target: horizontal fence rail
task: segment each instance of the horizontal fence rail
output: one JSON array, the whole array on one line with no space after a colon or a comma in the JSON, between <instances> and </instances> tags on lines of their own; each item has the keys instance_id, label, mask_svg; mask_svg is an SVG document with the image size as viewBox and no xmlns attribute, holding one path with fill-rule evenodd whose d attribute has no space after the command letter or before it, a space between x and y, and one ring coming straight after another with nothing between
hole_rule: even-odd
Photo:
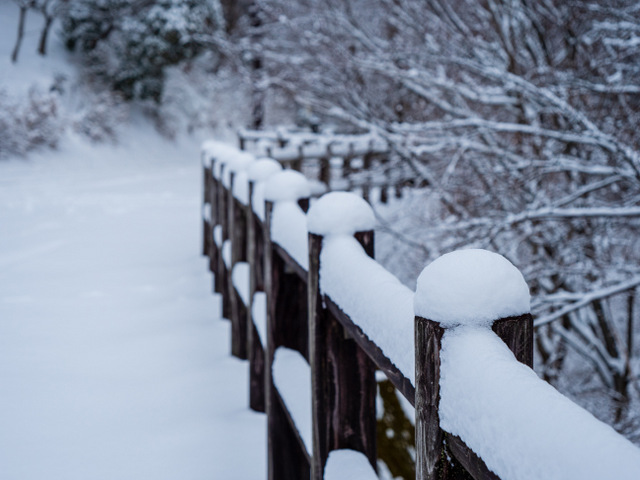
<instances>
[{"instance_id":1,"label":"horizontal fence rail","mask_svg":"<svg viewBox=\"0 0 640 480\"><path fill-rule=\"evenodd\" d=\"M465 250L445 255L425 268L418 281L417 292L412 292L374 260L374 214L364 199L350 192L331 192L313 200L313 185L298 171L282 168L282 162L253 155L216 142L203 144L203 251L214 274L214 290L222 295L222 315L231 322L231 353L249 363L249 407L268 415L268 478L273 480L343 478L340 472L359 471L359 478L377 478L376 375L384 375L415 409L416 479L481 479L599 478L640 479L640 450L549 386L533 373L533 320L529 312L529 291L519 271L501 256L482 250Z\"/></svg>"}]
</instances>

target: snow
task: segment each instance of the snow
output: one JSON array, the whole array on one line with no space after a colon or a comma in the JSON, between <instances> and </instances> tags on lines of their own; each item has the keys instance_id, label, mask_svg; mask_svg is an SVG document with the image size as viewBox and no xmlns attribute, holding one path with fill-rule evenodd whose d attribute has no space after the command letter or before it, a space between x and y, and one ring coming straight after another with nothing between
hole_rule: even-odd
<instances>
[{"instance_id":1,"label":"snow","mask_svg":"<svg viewBox=\"0 0 640 480\"><path fill-rule=\"evenodd\" d=\"M222 248L222 257L225 264L227 268L231 267L232 265L232 246L231 241L230 239L226 239L223 243Z\"/></svg>"},{"instance_id":2,"label":"snow","mask_svg":"<svg viewBox=\"0 0 640 480\"><path fill-rule=\"evenodd\" d=\"M247 170L248 179L256 183L259 182L265 181L274 174L282 171L282 165L278 162L270 158L260 158L251 164Z\"/></svg>"},{"instance_id":3,"label":"snow","mask_svg":"<svg viewBox=\"0 0 640 480\"><path fill-rule=\"evenodd\" d=\"M246 171L250 164L255 161L255 157L249 153L238 150L236 150L233 154L223 157L223 160L225 167L222 171L222 183L224 187L229 188L230 186L231 173L235 174L234 181L235 184L235 178L239 172Z\"/></svg>"},{"instance_id":4,"label":"snow","mask_svg":"<svg viewBox=\"0 0 640 480\"><path fill-rule=\"evenodd\" d=\"M223 243L223 237L222 239L223 229L222 225L218 224L213 227L213 236L215 244L219 247L221 247Z\"/></svg>"},{"instance_id":5,"label":"snow","mask_svg":"<svg viewBox=\"0 0 640 480\"><path fill-rule=\"evenodd\" d=\"M264 193L266 186L266 182L260 182L254 185L253 196L251 200L254 213L263 221L265 220L265 202Z\"/></svg>"},{"instance_id":6,"label":"snow","mask_svg":"<svg viewBox=\"0 0 640 480\"><path fill-rule=\"evenodd\" d=\"M284 170L270 176L265 185L264 198L274 203L271 225L271 239L285 249L304 269L308 269L308 235L306 227L306 215L298 205L297 200L301 198L308 198L310 194L309 182L301 173L291 170ZM264 210L257 215L264 214Z\"/></svg>"},{"instance_id":7,"label":"snow","mask_svg":"<svg viewBox=\"0 0 640 480\"><path fill-rule=\"evenodd\" d=\"M174 146L136 124L117 146L88 144L69 139L58 151L33 155L27 160L0 161L0 477L7 480L133 480L218 479L241 480L265 478L266 418L246 408L247 364L228 355L229 323L219 320L219 298L211 294L206 259L200 256L201 165L192 140Z\"/></svg>"},{"instance_id":8,"label":"snow","mask_svg":"<svg viewBox=\"0 0 640 480\"><path fill-rule=\"evenodd\" d=\"M494 321L502 318L521 315L530 311L530 296L528 287L520 271L501 255L481 249L468 249L451 252L440 257L427 266L418 277L414 305L416 315L439 323L446 326L462 325L489 325Z\"/></svg>"},{"instance_id":9,"label":"snow","mask_svg":"<svg viewBox=\"0 0 640 480\"><path fill-rule=\"evenodd\" d=\"M266 218L266 202L264 194L266 187L266 182L261 182L254 186L252 202L252 207L254 212L260 220L264 222Z\"/></svg>"},{"instance_id":10,"label":"snow","mask_svg":"<svg viewBox=\"0 0 640 480\"><path fill-rule=\"evenodd\" d=\"M369 151L380 152L388 152L388 147L385 141L378 136L370 134L356 135L343 135L331 133L318 134L314 133L289 131L275 132L264 131L256 132L245 131L239 134L245 138L257 141L254 148L258 151L263 152L280 161L289 161L299 159L302 155L305 159L316 158L327 158L349 156L361 156ZM287 145L283 147L275 146L274 142L281 139L286 139Z\"/></svg>"},{"instance_id":11,"label":"snow","mask_svg":"<svg viewBox=\"0 0 640 480\"><path fill-rule=\"evenodd\" d=\"M321 253L320 274L320 287L322 292L330 297L372 341L380 347L383 352L412 383L415 376L413 292L373 259L369 257L354 237L345 235L325 237Z\"/></svg>"},{"instance_id":12,"label":"snow","mask_svg":"<svg viewBox=\"0 0 640 480\"><path fill-rule=\"evenodd\" d=\"M308 228L310 232L324 236L334 234L353 234L360 231L373 230L376 222L372 207L361 197L351 192L329 192L316 201L310 209L308 217Z\"/></svg>"},{"instance_id":13,"label":"snow","mask_svg":"<svg viewBox=\"0 0 640 480\"><path fill-rule=\"evenodd\" d=\"M246 157L248 154L239 150L233 146L225 143L212 140L207 140L202 144L203 160L205 166L210 165L214 160L214 169L213 173L215 178L220 178L222 165L224 165L235 160L236 158L240 157L242 162L242 157Z\"/></svg>"},{"instance_id":14,"label":"snow","mask_svg":"<svg viewBox=\"0 0 640 480\"><path fill-rule=\"evenodd\" d=\"M202 205L202 217L206 222L210 222L211 220L211 205L208 203L206 203Z\"/></svg>"},{"instance_id":15,"label":"snow","mask_svg":"<svg viewBox=\"0 0 640 480\"><path fill-rule=\"evenodd\" d=\"M297 203L292 201L280 201L274 205L272 216L271 229L271 235L272 241L284 248L296 261L303 269L308 270L308 243L307 220L306 215Z\"/></svg>"},{"instance_id":16,"label":"snow","mask_svg":"<svg viewBox=\"0 0 640 480\"><path fill-rule=\"evenodd\" d=\"M265 194L266 184L269 178L282 171L282 167L279 162L272 159L262 158L251 164L247 171L249 180L254 182L253 196L251 200L253 210L260 219L264 221L265 217Z\"/></svg>"},{"instance_id":17,"label":"snow","mask_svg":"<svg viewBox=\"0 0 640 480\"><path fill-rule=\"evenodd\" d=\"M250 276L249 264L246 262L238 262L233 266L232 277L232 281L234 286L242 300L245 305L249 305L249 274Z\"/></svg>"},{"instance_id":18,"label":"snow","mask_svg":"<svg viewBox=\"0 0 640 480\"><path fill-rule=\"evenodd\" d=\"M324 480L377 480L378 476L363 453L354 450L346 449L335 450L330 452L325 466L324 475Z\"/></svg>"},{"instance_id":19,"label":"snow","mask_svg":"<svg viewBox=\"0 0 640 480\"><path fill-rule=\"evenodd\" d=\"M201 159L203 167L207 168L211 168L212 159L215 154L219 142L211 140L207 140L202 143L201 150Z\"/></svg>"},{"instance_id":20,"label":"snow","mask_svg":"<svg viewBox=\"0 0 640 480\"><path fill-rule=\"evenodd\" d=\"M268 201L274 202L283 201L296 201L303 198L308 198L311 194L309 183L305 176L299 172L292 170L284 170L271 176L266 183L266 187L264 193L264 198Z\"/></svg>"},{"instance_id":21,"label":"snow","mask_svg":"<svg viewBox=\"0 0 640 480\"><path fill-rule=\"evenodd\" d=\"M324 182L317 180L313 179L309 179L310 192L312 197L319 197L326 193L327 193L328 187Z\"/></svg>"},{"instance_id":22,"label":"snow","mask_svg":"<svg viewBox=\"0 0 640 480\"><path fill-rule=\"evenodd\" d=\"M233 185L232 192L234 196L241 204L245 205L249 205L249 188L247 172L245 171L241 171L235 174Z\"/></svg>"},{"instance_id":23,"label":"snow","mask_svg":"<svg viewBox=\"0 0 640 480\"><path fill-rule=\"evenodd\" d=\"M640 450L612 429L572 402L536 376L533 370L516 361L510 350L490 329L472 326L461 326L446 331L442 341L441 372L440 424L443 429L458 436L485 461L488 467L504 480L577 479L586 480L608 478L636 480L640 471Z\"/></svg>"},{"instance_id":24,"label":"snow","mask_svg":"<svg viewBox=\"0 0 640 480\"><path fill-rule=\"evenodd\" d=\"M253 297L252 308L252 314L253 320L261 340L262 346L266 345L267 337L267 309L266 292L256 292Z\"/></svg>"},{"instance_id":25,"label":"snow","mask_svg":"<svg viewBox=\"0 0 640 480\"><path fill-rule=\"evenodd\" d=\"M272 366L273 372L273 381L292 418L308 452L313 452L312 436L311 391L311 378L310 367L305 358L299 352L283 347L276 349Z\"/></svg>"}]
</instances>

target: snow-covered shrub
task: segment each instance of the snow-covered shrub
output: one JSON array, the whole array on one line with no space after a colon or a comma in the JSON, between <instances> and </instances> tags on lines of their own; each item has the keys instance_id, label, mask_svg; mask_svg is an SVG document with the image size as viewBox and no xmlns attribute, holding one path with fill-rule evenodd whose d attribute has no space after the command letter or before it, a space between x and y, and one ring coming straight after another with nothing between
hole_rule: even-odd
<instances>
[{"instance_id":1,"label":"snow-covered shrub","mask_svg":"<svg viewBox=\"0 0 640 480\"><path fill-rule=\"evenodd\" d=\"M84 62L90 74L106 82L127 99L147 99L160 100L164 86L166 67L191 59L211 45L208 39L223 26L215 2L196 0L166 0L125 2L121 0L79 0L64 12L62 33L68 48L82 53Z\"/></svg>"},{"instance_id":2,"label":"snow-covered shrub","mask_svg":"<svg viewBox=\"0 0 640 480\"><path fill-rule=\"evenodd\" d=\"M64 120L60 114L60 108L57 93L45 92L32 87L25 98L15 98L10 96L5 92L0 91L0 158L12 156L21 156L39 147L56 148L65 126Z\"/></svg>"},{"instance_id":3,"label":"snow-covered shrub","mask_svg":"<svg viewBox=\"0 0 640 480\"><path fill-rule=\"evenodd\" d=\"M127 117L128 113L128 107L120 96L110 91L104 91L98 93L80 109L74 114L73 127L76 132L86 137L95 142L110 141L115 141L117 136L117 129Z\"/></svg>"},{"instance_id":4,"label":"snow-covered shrub","mask_svg":"<svg viewBox=\"0 0 640 480\"><path fill-rule=\"evenodd\" d=\"M64 129L64 120L60 115L60 109L56 93L44 93L37 89L31 89L28 94L28 98L26 103L21 110L21 119L26 136L28 148L30 149L42 146L53 148L57 146L60 136Z\"/></svg>"},{"instance_id":5,"label":"snow-covered shrub","mask_svg":"<svg viewBox=\"0 0 640 480\"><path fill-rule=\"evenodd\" d=\"M190 133L200 130L217 130L221 132L227 130L230 135L235 136L235 132L248 124L251 113L247 100L250 96L251 88L246 76L227 65L221 66L219 56L214 52L207 52L193 60L168 69L161 103L158 113L158 118L162 125L161 131L166 132L186 131ZM224 119L224 124L219 120Z\"/></svg>"}]
</instances>

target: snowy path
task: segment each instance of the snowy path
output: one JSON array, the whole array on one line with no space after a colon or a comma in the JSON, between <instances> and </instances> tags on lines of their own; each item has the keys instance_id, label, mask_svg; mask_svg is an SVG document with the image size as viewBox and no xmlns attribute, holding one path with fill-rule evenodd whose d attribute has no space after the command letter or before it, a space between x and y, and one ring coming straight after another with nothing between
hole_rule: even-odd
<instances>
[{"instance_id":1,"label":"snowy path","mask_svg":"<svg viewBox=\"0 0 640 480\"><path fill-rule=\"evenodd\" d=\"M162 145L149 155L149 160L139 159L140 153L106 148L90 163L78 158L41 159L31 162L0 162L0 477L4 480L200 480L247 480L265 478L265 419L247 409L246 364L229 357L229 323L218 319L219 305L210 292L211 279L199 254L200 226L199 222L200 176L197 153Z\"/></svg>"}]
</instances>

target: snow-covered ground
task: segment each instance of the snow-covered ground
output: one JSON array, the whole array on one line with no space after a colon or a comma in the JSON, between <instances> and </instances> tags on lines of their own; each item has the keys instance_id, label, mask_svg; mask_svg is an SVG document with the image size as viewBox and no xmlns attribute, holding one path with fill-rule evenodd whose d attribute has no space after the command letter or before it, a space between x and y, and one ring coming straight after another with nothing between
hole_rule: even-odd
<instances>
[{"instance_id":1,"label":"snow-covered ground","mask_svg":"<svg viewBox=\"0 0 640 480\"><path fill-rule=\"evenodd\" d=\"M197 141L166 143L141 126L132 128L118 147L68 143L59 151L20 160L0 162L0 477L4 480L138 480L255 479L265 477L265 418L247 409L247 365L229 356L229 322L220 319L218 301L211 293L211 279L200 253L200 167Z\"/></svg>"}]
</instances>

